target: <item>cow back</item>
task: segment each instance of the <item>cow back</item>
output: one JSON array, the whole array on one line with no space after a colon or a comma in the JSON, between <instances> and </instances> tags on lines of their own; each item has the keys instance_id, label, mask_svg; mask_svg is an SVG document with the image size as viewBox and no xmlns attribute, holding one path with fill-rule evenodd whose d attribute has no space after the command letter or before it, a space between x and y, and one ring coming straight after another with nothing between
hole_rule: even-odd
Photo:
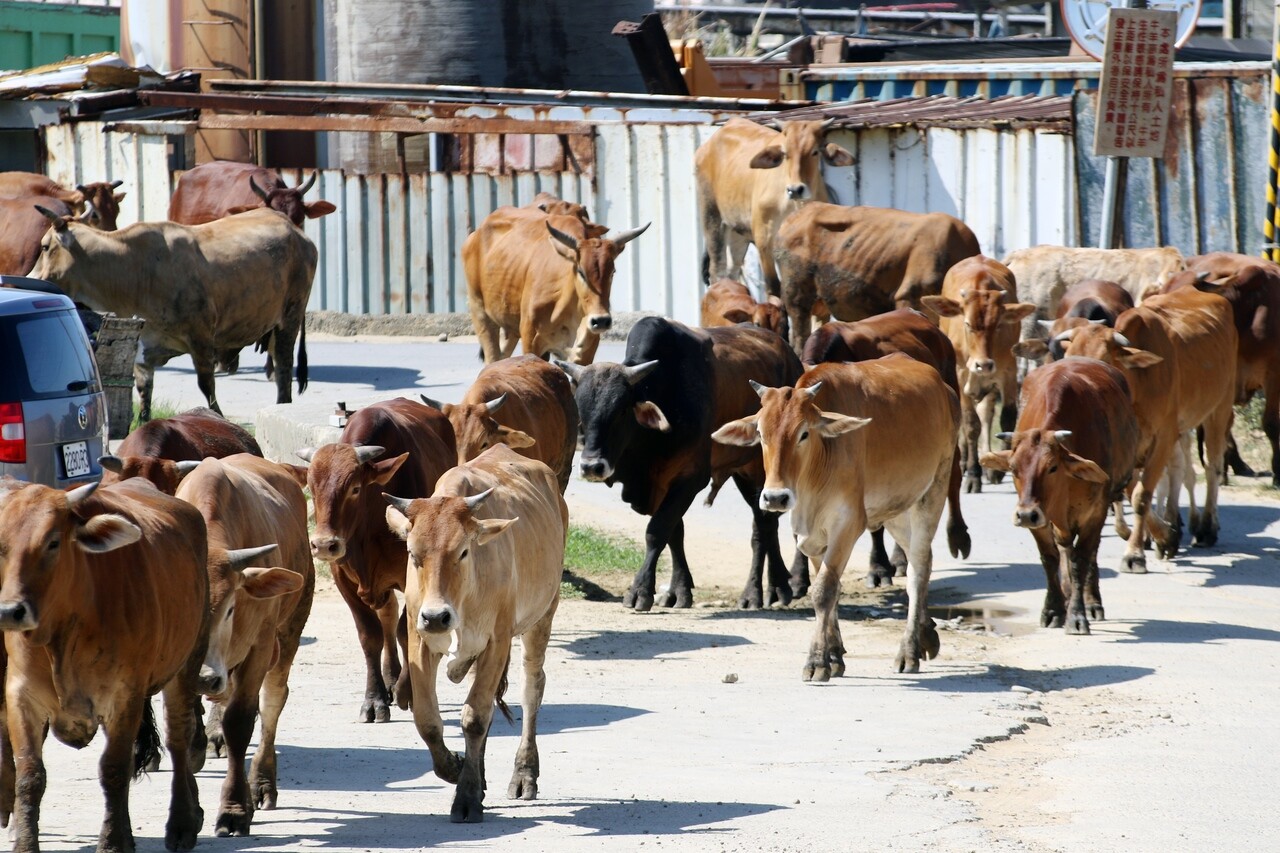
<instances>
[{"instance_id":1,"label":"cow back","mask_svg":"<svg viewBox=\"0 0 1280 853\"><path fill-rule=\"evenodd\" d=\"M262 451L255 438L245 429L208 408L197 408L168 418L152 420L134 429L117 447L117 455L158 457L178 461L188 460L199 461L207 457L223 458L234 454L247 453L262 457Z\"/></svg>"},{"instance_id":2,"label":"cow back","mask_svg":"<svg viewBox=\"0 0 1280 853\"><path fill-rule=\"evenodd\" d=\"M802 361L807 368L823 362L856 362L872 360L894 353L902 353L916 360L933 366L952 390L960 393L956 376L956 354L950 339L922 313L913 309L897 309L890 312L852 323L832 321L818 328L806 343Z\"/></svg>"},{"instance_id":3,"label":"cow back","mask_svg":"<svg viewBox=\"0 0 1280 853\"><path fill-rule=\"evenodd\" d=\"M384 491L404 497L424 497L431 494L436 482L443 473L456 464L457 454L453 430L447 418L437 409L403 398L397 398L368 406L353 413L340 436L339 442L356 446L371 445L385 447L382 459L390 459L407 452L409 457L388 483ZM384 503L376 495L369 503L371 523L376 520L371 529L385 532L386 526L382 520Z\"/></svg>"},{"instance_id":4,"label":"cow back","mask_svg":"<svg viewBox=\"0 0 1280 853\"><path fill-rule=\"evenodd\" d=\"M1231 305L1237 333L1241 389L1245 395L1264 387L1267 372L1280 370L1280 265L1250 256L1221 252L1189 258L1187 263L1188 272L1208 273L1208 281L1197 286L1222 295Z\"/></svg>"},{"instance_id":5,"label":"cow back","mask_svg":"<svg viewBox=\"0 0 1280 853\"><path fill-rule=\"evenodd\" d=\"M0 223L4 224L0 231L0 274L26 276L33 271L40 256L41 240L50 227L50 220L36 208L36 204L60 216L70 216L72 211L69 205L56 198L40 195L16 198L0 197Z\"/></svg>"},{"instance_id":6,"label":"cow back","mask_svg":"<svg viewBox=\"0 0 1280 853\"><path fill-rule=\"evenodd\" d=\"M216 161L195 166L180 177L169 207L168 217L170 221L191 225L203 224L225 217L236 207L261 207L263 202L250 185L251 178L265 191L286 185L277 172L254 164L225 161Z\"/></svg>"},{"instance_id":7,"label":"cow back","mask_svg":"<svg viewBox=\"0 0 1280 853\"><path fill-rule=\"evenodd\" d=\"M751 324L706 329L713 343L714 405L710 429L714 431L729 421L755 414L760 408L760 398L749 381L771 387L793 386L803 372L803 367L789 345L778 335ZM713 473L737 468L760 456L759 448L713 443L711 447L711 465Z\"/></svg>"}]
</instances>

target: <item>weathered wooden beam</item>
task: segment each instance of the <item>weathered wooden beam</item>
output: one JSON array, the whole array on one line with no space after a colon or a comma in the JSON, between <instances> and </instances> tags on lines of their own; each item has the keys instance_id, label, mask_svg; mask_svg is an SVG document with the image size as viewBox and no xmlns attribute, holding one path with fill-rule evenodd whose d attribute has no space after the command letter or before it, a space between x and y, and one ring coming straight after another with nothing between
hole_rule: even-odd
<instances>
[{"instance_id":1,"label":"weathered wooden beam","mask_svg":"<svg viewBox=\"0 0 1280 853\"><path fill-rule=\"evenodd\" d=\"M451 118L361 116L225 115L204 113L197 121L201 129L378 132L404 133L503 134L591 135L594 127L588 122L469 117Z\"/></svg>"},{"instance_id":2,"label":"weathered wooden beam","mask_svg":"<svg viewBox=\"0 0 1280 853\"><path fill-rule=\"evenodd\" d=\"M640 22L620 21L611 33L626 38L646 86L648 93L652 95L675 95L688 96L690 92L681 74L660 17L656 12L643 16Z\"/></svg>"}]
</instances>

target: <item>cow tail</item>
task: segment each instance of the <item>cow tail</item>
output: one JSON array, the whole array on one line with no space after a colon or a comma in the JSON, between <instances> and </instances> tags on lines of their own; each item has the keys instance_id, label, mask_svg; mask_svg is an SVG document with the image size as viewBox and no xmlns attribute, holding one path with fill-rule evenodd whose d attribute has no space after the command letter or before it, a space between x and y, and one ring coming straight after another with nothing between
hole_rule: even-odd
<instances>
[{"instance_id":1,"label":"cow tail","mask_svg":"<svg viewBox=\"0 0 1280 853\"><path fill-rule=\"evenodd\" d=\"M150 697L145 697L142 717L135 741L133 779L139 779L157 763L161 756L161 740L154 713L153 704Z\"/></svg>"},{"instance_id":2,"label":"cow tail","mask_svg":"<svg viewBox=\"0 0 1280 853\"><path fill-rule=\"evenodd\" d=\"M306 319L304 310L303 319L301 325L297 358L296 379L297 377L298 391L300 394L305 391L308 383L308 364L305 339L305 335Z\"/></svg>"},{"instance_id":3,"label":"cow tail","mask_svg":"<svg viewBox=\"0 0 1280 853\"><path fill-rule=\"evenodd\" d=\"M495 703L497 707L509 724L514 725L515 720L508 705L503 699L509 685L508 675L510 658L507 662L504 666L504 670L495 694Z\"/></svg>"}]
</instances>

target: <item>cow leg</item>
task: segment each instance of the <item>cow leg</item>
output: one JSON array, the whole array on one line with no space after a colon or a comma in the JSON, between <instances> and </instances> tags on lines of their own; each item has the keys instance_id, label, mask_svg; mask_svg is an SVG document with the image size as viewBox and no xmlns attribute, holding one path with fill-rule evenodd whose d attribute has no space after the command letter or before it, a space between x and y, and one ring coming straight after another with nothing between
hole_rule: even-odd
<instances>
[{"instance_id":1,"label":"cow leg","mask_svg":"<svg viewBox=\"0 0 1280 853\"><path fill-rule=\"evenodd\" d=\"M601 340L600 335L589 330L587 318L584 317L571 351L568 355L568 360L575 364L582 365L588 365L593 362Z\"/></svg>"},{"instance_id":2,"label":"cow leg","mask_svg":"<svg viewBox=\"0 0 1280 853\"><path fill-rule=\"evenodd\" d=\"M710 284L726 276L726 229L720 211L710 193L700 187L697 196L699 219L703 229L707 264L705 277L705 283Z\"/></svg>"},{"instance_id":3,"label":"cow leg","mask_svg":"<svg viewBox=\"0 0 1280 853\"><path fill-rule=\"evenodd\" d=\"M1096 578L1096 554L1101 535L1101 525L1097 524L1079 532L1074 538L1074 545L1070 540L1070 536L1059 539L1058 546L1064 596L1068 601L1067 612L1064 627L1067 634L1086 635L1091 634L1086 597L1092 597L1097 587ZM1096 607L1101 614L1100 590Z\"/></svg>"},{"instance_id":4,"label":"cow leg","mask_svg":"<svg viewBox=\"0 0 1280 853\"><path fill-rule=\"evenodd\" d=\"M1205 421L1205 495L1204 506L1192 527L1192 546L1212 547L1217 542L1219 529L1217 510L1218 490L1223 478L1226 443L1234 413L1229 399Z\"/></svg>"},{"instance_id":5,"label":"cow leg","mask_svg":"<svg viewBox=\"0 0 1280 853\"><path fill-rule=\"evenodd\" d=\"M212 353L203 353L199 355L192 352L191 356L195 366L198 388L206 398L208 407L218 413L223 414L216 398L214 374L214 364Z\"/></svg>"},{"instance_id":6,"label":"cow leg","mask_svg":"<svg viewBox=\"0 0 1280 853\"><path fill-rule=\"evenodd\" d=\"M249 779L245 765L247 751L258 713L259 694L274 648L274 641L265 650L261 645L253 650L245 661L232 672L229 695L223 715L223 730L227 755L227 771L221 793L221 801L215 825L215 834L220 837L249 835L254 807L250 799Z\"/></svg>"},{"instance_id":7,"label":"cow leg","mask_svg":"<svg viewBox=\"0 0 1280 853\"><path fill-rule=\"evenodd\" d=\"M958 446L952 461L948 489L948 519L946 528L949 552L953 558L967 559L971 551L971 540L967 525L962 514L960 498L962 476L959 461L959 451Z\"/></svg>"},{"instance_id":8,"label":"cow leg","mask_svg":"<svg viewBox=\"0 0 1280 853\"><path fill-rule=\"evenodd\" d=\"M729 264L725 277L731 278L740 282L744 282L744 268L745 260L748 249L752 244L750 237L731 229L725 229L725 239L728 248Z\"/></svg>"},{"instance_id":9,"label":"cow leg","mask_svg":"<svg viewBox=\"0 0 1280 853\"><path fill-rule=\"evenodd\" d=\"M794 554L790 574L790 584L793 600L805 596L810 588L810 559L797 547Z\"/></svg>"},{"instance_id":10,"label":"cow leg","mask_svg":"<svg viewBox=\"0 0 1280 853\"><path fill-rule=\"evenodd\" d=\"M415 630L414 639L410 647L408 664L415 672L411 679L413 719L419 734L431 754L434 773L444 781L454 785L458 780L462 764L462 756L448 749L443 738L443 723L439 710L436 682L440 662L442 655L434 653L419 639Z\"/></svg>"},{"instance_id":11,"label":"cow leg","mask_svg":"<svg viewBox=\"0 0 1280 853\"><path fill-rule=\"evenodd\" d=\"M273 378L277 389L277 403L292 403L292 394L291 383L293 379L294 349L303 320L302 313L300 309L295 316L286 315L280 328L272 334L269 346L270 357L273 362L274 374Z\"/></svg>"},{"instance_id":12,"label":"cow leg","mask_svg":"<svg viewBox=\"0 0 1280 853\"><path fill-rule=\"evenodd\" d=\"M1125 509L1123 500L1117 500L1112 503L1112 509L1114 516L1114 531L1118 537L1127 540L1131 535L1132 531L1125 518Z\"/></svg>"},{"instance_id":13,"label":"cow leg","mask_svg":"<svg viewBox=\"0 0 1280 853\"><path fill-rule=\"evenodd\" d=\"M1273 480L1272 486L1280 489L1280 370L1269 369L1265 385L1262 425L1271 447L1271 467Z\"/></svg>"},{"instance_id":14,"label":"cow leg","mask_svg":"<svg viewBox=\"0 0 1280 853\"><path fill-rule=\"evenodd\" d=\"M845 670L843 656L845 651L838 625L838 603L842 573L852 549L852 544L865 528L865 521L855 518L853 523L841 533L839 540L828 542L828 546L820 561L814 560L816 568L809 593L814 605L816 623L807 660L802 671L802 679L807 682L826 682L832 677L841 677Z\"/></svg>"},{"instance_id":15,"label":"cow leg","mask_svg":"<svg viewBox=\"0 0 1280 853\"><path fill-rule=\"evenodd\" d=\"M684 525L681 517L673 527L668 545L672 560L672 572L667 591L657 603L661 606L684 609L692 606L694 584L684 547Z\"/></svg>"},{"instance_id":16,"label":"cow leg","mask_svg":"<svg viewBox=\"0 0 1280 853\"><path fill-rule=\"evenodd\" d=\"M198 694L197 676L205 654L205 644L202 640L193 651L182 670L163 687L166 746L170 754L172 766L171 781L171 800L165 835L165 846L170 851L185 851L193 848L203 824L204 814L199 804L198 790L189 750L197 720L191 697Z\"/></svg>"},{"instance_id":17,"label":"cow leg","mask_svg":"<svg viewBox=\"0 0 1280 853\"><path fill-rule=\"evenodd\" d=\"M918 672L921 659L935 659L940 650L940 641L934 621L928 614L928 589L932 568L932 542L940 521L947 495L950 473L950 460L938 467L932 488L907 513L889 520L886 527L898 542L906 542L909 555L907 582L908 602L907 626L894 664L898 672Z\"/></svg>"},{"instance_id":18,"label":"cow leg","mask_svg":"<svg viewBox=\"0 0 1280 853\"><path fill-rule=\"evenodd\" d=\"M106 743L99 765L100 782L106 802L106 809L98 843L98 851L120 851L126 853L135 849L128 803L129 787L133 777L134 744L143 715L142 702L150 700L144 696L125 703L114 715L104 721ZM187 742L184 738L178 750L185 755ZM189 711L190 704L188 700L185 704Z\"/></svg>"},{"instance_id":19,"label":"cow leg","mask_svg":"<svg viewBox=\"0 0 1280 853\"><path fill-rule=\"evenodd\" d=\"M15 765L14 821L10 831L14 839L14 853L39 853L38 832L40 806L46 786L46 773L42 752L47 729L47 717L36 708L23 703L16 684L10 682L6 689L6 716Z\"/></svg>"},{"instance_id":20,"label":"cow leg","mask_svg":"<svg viewBox=\"0 0 1280 853\"><path fill-rule=\"evenodd\" d=\"M1179 435L1159 435L1144 464L1141 477L1134 486L1131 498L1134 515L1134 525L1119 568L1121 572L1142 573L1147 572L1144 546L1149 527L1161 543L1162 553L1170 557L1176 552L1177 542L1172 540L1172 531L1164 521L1151 512L1152 498L1155 489L1169 464L1171 456L1177 449Z\"/></svg>"},{"instance_id":21,"label":"cow leg","mask_svg":"<svg viewBox=\"0 0 1280 853\"><path fill-rule=\"evenodd\" d=\"M394 593L389 595L387 601L376 611L381 629L382 647L382 677L389 690L391 686L397 684L403 671L399 654L398 636L402 610L401 606Z\"/></svg>"},{"instance_id":22,"label":"cow leg","mask_svg":"<svg viewBox=\"0 0 1280 853\"><path fill-rule=\"evenodd\" d=\"M891 564L884 540L884 527L870 531L871 547L866 584L868 588L877 588L883 584L891 587L896 572L895 567Z\"/></svg>"},{"instance_id":23,"label":"cow leg","mask_svg":"<svg viewBox=\"0 0 1280 853\"><path fill-rule=\"evenodd\" d=\"M154 383L154 365L139 362L134 365L135 386L139 396L139 406L138 423L147 423L151 418L151 412Z\"/></svg>"},{"instance_id":24,"label":"cow leg","mask_svg":"<svg viewBox=\"0 0 1280 853\"><path fill-rule=\"evenodd\" d=\"M1252 477L1258 475L1241 456L1234 435L1229 432L1227 438L1227 445L1225 463L1232 473L1238 476L1245 476Z\"/></svg>"},{"instance_id":25,"label":"cow leg","mask_svg":"<svg viewBox=\"0 0 1280 853\"><path fill-rule=\"evenodd\" d=\"M656 583L656 568L659 557L670 541L674 530L691 504L699 489L693 488L694 481L685 481L672 486L646 527L646 554L629 590L623 598L623 606L643 612L651 610L654 602ZM673 566L673 581L675 578L675 570Z\"/></svg>"},{"instance_id":26,"label":"cow leg","mask_svg":"<svg viewBox=\"0 0 1280 853\"><path fill-rule=\"evenodd\" d=\"M346 577L346 572L339 569L332 572L335 584L346 602L354 620L359 642L365 657L366 669L366 684L365 697L359 712L359 720L367 723L388 722L390 718L388 689L382 674L380 657L384 646L383 631L378 614L360 599L351 580Z\"/></svg>"},{"instance_id":27,"label":"cow leg","mask_svg":"<svg viewBox=\"0 0 1280 853\"><path fill-rule=\"evenodd\" d=\"M461 711L461 726L466 742L466 748L449 819L455 823L477 823L483 821L483 803L485 787L484 766L484 753L498 688L507 671L511 641L505 634L498 632L499 636L494 638L477 659L473 684Z\"/></svg>"},{"instance_id":28,"label":"cow leg","mask_svg":"<svg viewBox=\"0 0 1280 853\"><path fill-rule=\"evenodd\" d=\"M250 770L252 801L255 807L270 810L276 808L278 794L277 781L277 762L275 743L279 719L289 696L288 681L306 622L310 614L314 591L314 575L305 578L302 596L295 606L290 618L277 632L278 660L265 676L261 697L261 736Z\"/></svg>"},{"instance_id":29,"label":"cow leg","mask_svg":"<svg viewBox=\"0 0 1280 853\"><path fill-rule=\"evenodd\" d=\"M407 665L408 651L407 605L401 610L396 629L396 636L406 663L402 668L394 684L394 699L398 707L402 710L410 710L412 693L410 683L410 669Z\"/></svg>"},{"instance_id":30,"label":"cow leg","mask_svg":"<svg viewBox=\"0 0 1280 853\"><path fill-rule=\"evenodd\" d=\"M8 827L14 811L16 792L16 774L12 742L9 735L6 709L0 707L0 827Z\"/></svg>"},{"instance_id":31,"label":"cow leg","mask_svg":"<svg viewBox=\"0 0 1280 853\"><path fill-rule=\"evenodd\" d=\"M752 511L753 517L752 540L752 563L747 583L737 605L742 609L759 609L777 602L785 606L791 602L790 578L780 552L778 537L779 518L777 514L763 511L759 507L760 481L744 474L736 474L733 478L736 486ZM764 574L767 561L769 579L767 591L764 582Z\"/></svg>"},{"instance_id":32,"label":"cow leg","mask_svg":"<svg viewBox=\"0 0 1280 853\"><path fill-rule=\"evenodd\" d=\"M982 427L975 400L967 393L961 393L960 398L961 410L960 439L961 455L961 466L964 470L964 492L969 493L980 493L982 489L982 470L979 463L978 445Z\"/></svg>"},{"instance_id":33,"label":"cow leg","mask_svg":"<svg viewBox=\"0 0 1280 853\"><path fill-rule=\"evenodd\" d=\"M991 445L992 429L1000 392L993 390L978 402L977 409L980 427L976 447L976 455L979 459L982 452L988 451ZM999 484L1003 479L1003 472L990 470L984 470L982 475L989 484Z\"/></svg>"},{"instance_id":34,"label":"cow leg","mask_svg":"<svg viewBox=\"0 0 1280 853\"><path fill-rule=\"evenodd\" d=\"M524 685L522 701L522 730L520 743L516 755L514 771L508 789L508 797L514 799L534 800L537 795L537 782L540 771L539 756L536 741L536 725L546 683L544 664L552 627L552 623L559 601L558 596L552 603L546 614L522 636L524 676Z\"/></svg>"},{"instance_id":35,"label":"cow leg","mask_svg":"<svg viewBox=\"0 0 1280 853\"><path fill-rule=\"evenodd\" d=\"M1061 557L1048 526L1031 530L1046 577L1046 595L1040 621L1041 627L1054 628L1065 626L1066 607L1063 595L1060 569Z\"/></svg>"}]
</instances>

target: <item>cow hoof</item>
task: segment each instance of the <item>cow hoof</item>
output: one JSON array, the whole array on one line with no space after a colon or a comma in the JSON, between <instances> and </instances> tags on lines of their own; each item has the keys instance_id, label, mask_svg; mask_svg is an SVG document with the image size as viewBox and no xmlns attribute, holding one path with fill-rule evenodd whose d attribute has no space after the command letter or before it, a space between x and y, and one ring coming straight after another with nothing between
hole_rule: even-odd
<instances>
[{"instance_id":1,"label":"cow hoof","mask_svg":"<svg viewBox=\"0 0 1280 853\"><path fill-rule=\"evenodd\" d=\"M875 589L883 585L888 586L892 586L892 574L884 574L874 569L866 575L866 584L868 589Z\"/></svg>"},{"instance_id":2,"label":"cow hoof","mask_svg":"<svg viewBox=\"0 0 1280 853\"><path fill-rule=\"evenodd\" d=\"M1217 544L1218 538L1218 526L1215 524L1205 524L1199 526L1194 533L1192 543L1192 547L1211 547Z\"/></svg>"},{"instance_id":3,"label":"cow hoof","mask_svg":"<svg viewBox=\"0 0 1280 853\"><path fill-rule=\"evenodd\" d=\"M651 610L654 604L654 595L646 591L639 591L631 590L624 597L623 601L624 607L640 612L647 612Z\"/></svg>"},{"instance_id":4,"label":"cow hoof","mask_svg":"<svg viewBox=\"0 0 1280 853\"><path fill-rule=\"evenodd\" d=\"M252 794L254 803L257 809L264 810L273 810L277 808L278 792L274 783L267 780L260 780L252 785Z\"/></svg>"},{"instance_id":5,"label":"cow hoof","mask_svg":"<svg viewBox=\"0 0 1280 853\"><path fill-rule=\"evenodd\" d=\"M1087 611L1088 618L1093 621L1105 621L1105 612L1101 603L1088 605Z\"/></svg>"},{"instance_id":6,"label":"cow hoof","mask_svg":"<svg viewBox=\"0 0 1280 853\"><path fill-rule=\"evenodd\" d=\"M831 674L830 666L824 664L822 665L806 664L802 672L802 677L805 682L816 682L821 683L829 681Z\"/></svg>"},{"instance_id":7,"label":"cow hoof","mask_svg":"<svg viewBox=\"0 0 1280 853\"><path fill-rule=\"evenodd\" d=\"M830 666L830 676L834 678L844 677L846 668L842 658L838 657L833 657Z\"/></svg>"},{"instance_id":8,"label":"cow hoof","mask_svg":"<svg viewBox=\"0 0 1280 853\"><path fill-rule=\"evenodd\" d=\"M224 757L225 753L225 740L220 731L208 737L206 751L208 756L218 758Z\"/></svg>"},{"instance_id":9,"label":"cow hoof","mask_svg":"<svg viewBox=\"0 0 1280 853\"><path fill-rule=\"evenodd\" d=\"M196 844L198 834L203 824L204 811L197 806L193 808L194 813L190 820L184 821L172 819L166 824L165 841L166 849L170 851L185 851L193 849ZM132 838L130 838L130 849L132 849Z\"/></svg>"},{"instance_id":10,"label":"cow hoof","mask_svg":"<svg viewBox=\"0 0 1280 853\"><path fill-rule=\"evenodd\" d=\"M1083 612L1076 612L1068 615L1064 628L1067 635L1088 635L1091 633L1088 621Z\"/></svg>"},{"instance_id":11,"label":"cow hoof","mask_svg":"<svg viewBox=\"0 0 1280 853\"><path fill-rule=\"evenodd\" d=\"M895 668L898 673L919 673L919 658L910 654L905 651L899 651L895 658Z\"/></svg>"},{"instance_id":12,"label":"cow hoof","mask_svg":"<svg viewBox=\"0 0 1280 853\"><path fill-rule=\"evenodd\" d=\"M386 699L381 698L377 700L366 700L362 706L359 717L359 721L367 723L386 723L390 721L390 711Z\"/></svg>"},{"instance_id":13,"label":"cow hoof","mask_svg":"<svg viewBox=\"0 0 1280 853\"><path fill-rule=\"evenodd\" d=\"M991 484L997 485L1003 482L1005 472L996 470L987 470L985 473L986 481Z\"/></svg>"},{"instance_id":14,"label":"cow hoof","mask_svg":"<svg viewBox=\"0 0 1280 853\"><path fill-rule=\"evenodd\" d=\"M444 765L436 765L432 768L439 779L451 784L457 784L461 774L464 757L456 752L449 752L449 758Z\"/></svg>"},{"instance_id":15,"label":"cow hoof","mask_svg":"<svg viewBox=\"0 0 1280 853\"><path fill-rule=\"evenodd\" d=\"M961 524L953 526L949 524L947 528L948 545L951 556L956 559L968 559L971 549L971 540L967 526Z\"/></svg>"},{"instance_id":16,"label":"cow hoof","mask_svg":"<svg viewBox=\"0 0 1280 853\"><path fill-rule=\"evenodd\" d=\"M1145 554L1127 554L1123 556L1119 566L1119 571L1124 573L1141 574L1147 573Z\"/></svg>"},{"instance_id":17,"label":"cow hoof","mask_svg":"<svg viewBox=\"0 0 1280 853\"><path fill-rule=\"evenodd\" d=\"M738 608L742 610L755 610L762 609L761 595L753 590L751 593L744 593L740 598L738 604Z\"/></svg>"},{"instance_id":18,"label":"cow hoof","mask_svg":"<svg viewBox=\"0 0 1280 853\"><path fill-rule=\"evenodd\" d=\"M765 601L765 606L770 607L776 604L780 606L784 607L790 604L792 600L792 591L789 586L785 584L775 586L771 586L767 589Z\"/></svg>"},{"instance_id":19,"label":"cow hoof","mask_svg":"<svg viewBox=\"0 0 1280 853\"><path fill-rule=\"evenodd\" d=\"M237 812L223 812L218 815L214 834L218 837L241 837L250 835L251 815Z\"/></svg>"},{"instance_id":20,"label":"cow hoof","mask_svg":"<svg viewBox=\"0 0 1280 853\"><path fill-rule=\"evenodd\" d=\"M145 768L145 772L151 773L156 772L160 769L161 761L161 755L157 752L148 762Z\"/></svg>"},{"instance_id":21,"label":"cow hoof","mask_svg":"<svg viewBox=\"0 0 1280 853\"><path fill-rule=\"evenodd\" d=\"M1052 610L1043 610L1041 617L1041 626L1047 628L1059 628L1064 626L1065 616L1063 612Z\"/></svg>"},{"instance_id":22,"label":"cow hoof","mask_svg":"<svg viewBox=\"0 0 1280 853\"><path fill-rule=\"evenodd\" d=\"M919 632L919 641L921 656L927 660L934 660L940 652L940 637L932 619L929 619L927 624L922 625Z\"/></svg>"},{"instance_id":23,"label":"cow hoof","mask_svg":"<svg viewBox=\"0 0 1280 853\"><path fill-rule=\"evenodd\" d=\"M809 585L808 581L799 583L793 581L790 586L793 601L802 598L807 595L809 589Z\"/></svg>"},{"instance_id":24,"label":"cow hoof","mask_svg":"<svg viewBox=\"0 0 1280 853\"><path fill-rule=\"evenodd\" d=\"M678 589L674 593L668 592L667 597L670 602L664 606L673 607L677 609L687 609L693 607L693 595L691 590L687 589Z\"/></svg>"},{"instance_id":25,"label":"cow hoof","mask_svg":"<svg viewBox=\"0 0 1280 853\"><path fill-rule=\"evenodd\" d=\"M478 797L464 797L460 792L455 798L451 809L450 820L454 823L479 823L483 821L483 805Z\"/></svg>"},{"instance_id":26,"label":"cow hoof","mask_svg":"<svg viewBox=\"0 0 1280 853\"><path fill-rule=\"evenodd\" d=\"M982 484L981 477L973 474L966 474L964 480L964 492L970 494L981 493L982 489Z\"/></svg>"},{"instance_id":27,"label":"cow hoof","mask_svg":"<svg viewBox=\"0 0 1280 853\"><path fill-rule=\"evenodd\" d=\"M523 768L515 770L508 788L508 797L512 799L533 800L537 798L537 778L532 768Z\"/></svg>"}]
</instances>

